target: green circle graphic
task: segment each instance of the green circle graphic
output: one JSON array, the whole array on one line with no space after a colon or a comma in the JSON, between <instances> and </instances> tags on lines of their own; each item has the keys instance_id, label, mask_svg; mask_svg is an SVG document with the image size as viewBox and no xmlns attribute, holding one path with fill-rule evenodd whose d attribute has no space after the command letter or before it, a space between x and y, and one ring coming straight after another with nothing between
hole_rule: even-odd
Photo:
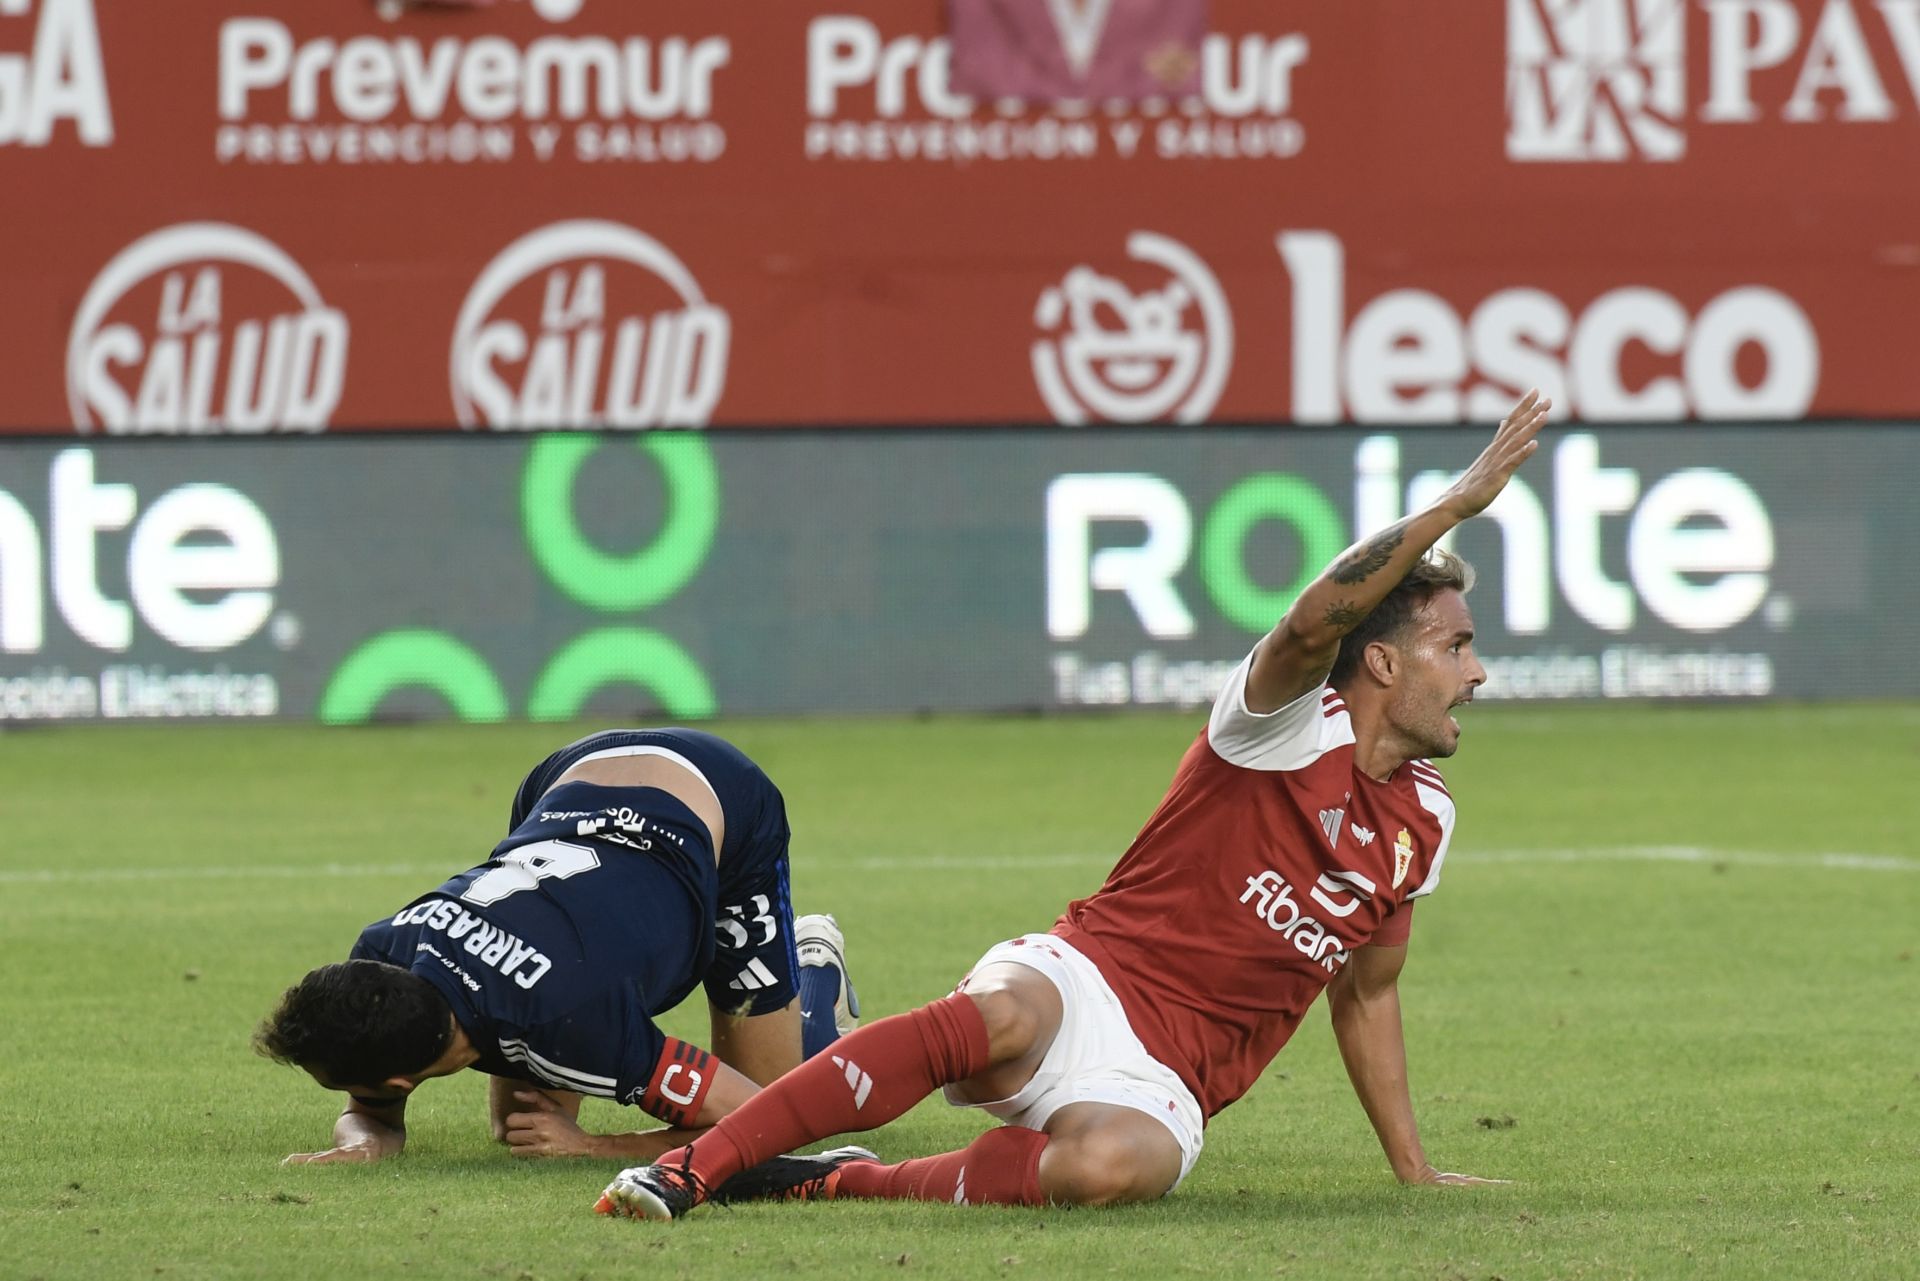
<instances>
[{"instance_id":1,"label":"green circle graphic","mask_svg":"<svg viewBox=\"0 0 1920 1281\"><path fill-rule=\"evenodd\" d=\"M603 612L640 610L671 597L699 570L711 546L719 521L719 482L711 452L699 433L643 434L636 443L661 468L667 508L661 532L650 544L627 556L605 552L586 538L573 514L573 486L580 469L604 442L602 437L583 434L545 435L530 447L522 485L522 518L529 549L553 585L578 604Z\"/></svg>"},{"instance_id":2,"label":"green circle graphic","mask_svg":"<svg viewBox=\"0 0 1920 1281\"><path fill-rule=\"evenodd\" d=\"M1340 518L1327 497L1312 483L1289 473L1260 473L1244 477L1225 493L1209 514L1202 540L1202 571L1207 590L1223 617L1245 630L1262 633L1272 628L1294 600L1345 547ZM1246 570L1243 554L1245 539L1256 525L1267 519L1284 521L1293 527L1303 544L1299 578L1281 589L1269 589L1254 581Z\"/></svg>"},{"instance_id":3,"label":"green circle graphic","mask_svg":"<svg viewBox=\"0 0 1920 1281\"><path fill-rule=\"evenodd\" d=\"M381 634L364 642L347 657L336 670L320 700L317 718L327 724L358 724L366 722L389 694L401 688L416 687L428 689L446 699L458 719L469 721L500 721L509 716L508 700L492 670L474 650L450 635L426 629L402 629Z\"/></svg>"},{"instance_id":4,"label":"green circle graphic","mask_svg":"<svg viewBox=\"0 0 1920 1281\"><path fill-rule=\"evenodd\" d=\"M527 718L536 721L570 720L580 715L588 698L600 688L617 682L638 685L652 693L669 716L682 719L712 718L718 711L713 691L702 669L677 642L657 632L642 628L610 627L588 632L574 639L555 654L535 682L528 698Z\"/></svg>"}]
</instances>

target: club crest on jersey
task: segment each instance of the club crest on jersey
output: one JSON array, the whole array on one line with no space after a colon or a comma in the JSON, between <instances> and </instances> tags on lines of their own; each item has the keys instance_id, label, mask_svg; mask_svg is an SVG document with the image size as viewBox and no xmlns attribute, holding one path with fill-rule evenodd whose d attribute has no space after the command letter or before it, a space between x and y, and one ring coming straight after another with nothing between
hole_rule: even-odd
<instances>
[{"instance_id":1,"label":"club crest on jersey","mask_svg":"<svg viewBox=\"0 0 1920 1281\"><path fill-rule=\"evenodd\" d=\"M1394 870L1392 885L1396 889L1404 882L1414 855L1413 843L1409 832L1403 828L1398 833L1395 846Z\"/></svg>"}]
</instances>

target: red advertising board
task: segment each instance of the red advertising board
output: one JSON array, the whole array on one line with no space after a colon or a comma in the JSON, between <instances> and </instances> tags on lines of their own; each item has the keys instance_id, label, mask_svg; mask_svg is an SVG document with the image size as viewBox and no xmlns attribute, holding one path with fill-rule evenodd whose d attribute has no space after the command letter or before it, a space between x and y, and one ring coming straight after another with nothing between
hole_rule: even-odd
<instances>
[{"instance_id":1,"label":"red advertising board","mask_svg":"<svg viewBox=\"0 0 1920 1281\"><path fill-rule=\"evenodd\" d=\"M1591 421L1896 416L1920 413L1920 366L1904 350L1920 319L1920 0L1215 0L1190 97L1025 105L970 100L956 89L944 0L535 0L384 10L368 0L0 0L0 432L225 433L278 430L1048 421L1442 422L1494 416L1519 388L1545 386L1568 415ZM1079 7L1071 29L1070 64L1098 60L1098 7Z\"/></svg>"}]
</instances>

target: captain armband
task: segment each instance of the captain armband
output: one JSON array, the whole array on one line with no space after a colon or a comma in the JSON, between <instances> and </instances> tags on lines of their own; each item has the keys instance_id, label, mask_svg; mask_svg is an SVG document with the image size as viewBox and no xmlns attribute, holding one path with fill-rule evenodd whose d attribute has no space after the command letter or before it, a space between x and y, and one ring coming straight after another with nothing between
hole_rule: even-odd
<instances>
[{"instance_id":1,"label":"captain armband","mask_svg":"<svg viewBox=\"0 0 1920 1281\"><path fill-rule=\"evenodd\" d=\"M637 1103L642 1110L676 1128L687 1128L695 1125L705 1097L721 1065L710 1052L676 1038L668 1037L652 1074Z\"/></svg>"}]
</instances>

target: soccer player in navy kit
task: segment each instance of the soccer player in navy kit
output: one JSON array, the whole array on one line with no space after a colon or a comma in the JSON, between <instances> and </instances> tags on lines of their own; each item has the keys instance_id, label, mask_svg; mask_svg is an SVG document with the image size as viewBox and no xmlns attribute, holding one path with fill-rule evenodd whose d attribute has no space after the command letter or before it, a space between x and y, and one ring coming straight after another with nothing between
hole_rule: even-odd
<instances>
[{"instance_id":1,"label":"soccer player in navy kit","mask_svg":"<svg viewBox=\"0 0 1920 1281\"><path fill-rule=\"evenodd\" d=\"M854 1012L839 932L829 916L793 918L789 897L788 828L782 795L756 764L725 740L696 730L616 730L589 736L549 756L522 781L513 803L509 833L487 859L363 930L347 961L318 968L289 990L255 1037L262 1054L306 1069L320 1085L349 1095L327 1151L289 1156L290 1164L376 1160L402 1150L406 1099L421 1082L470 1067L491 1075L489 1107L494 1134L521 1155L656 1156L710 1125L849 1026ZM671 1128L641 1133L590 1135L575 1124L581 1097L589 1094L640 1107ZM712 1041L705 1049L664 1035L652 1020L690 995L703 986L711 1011Z\"/></svg>"}]
</instances>

